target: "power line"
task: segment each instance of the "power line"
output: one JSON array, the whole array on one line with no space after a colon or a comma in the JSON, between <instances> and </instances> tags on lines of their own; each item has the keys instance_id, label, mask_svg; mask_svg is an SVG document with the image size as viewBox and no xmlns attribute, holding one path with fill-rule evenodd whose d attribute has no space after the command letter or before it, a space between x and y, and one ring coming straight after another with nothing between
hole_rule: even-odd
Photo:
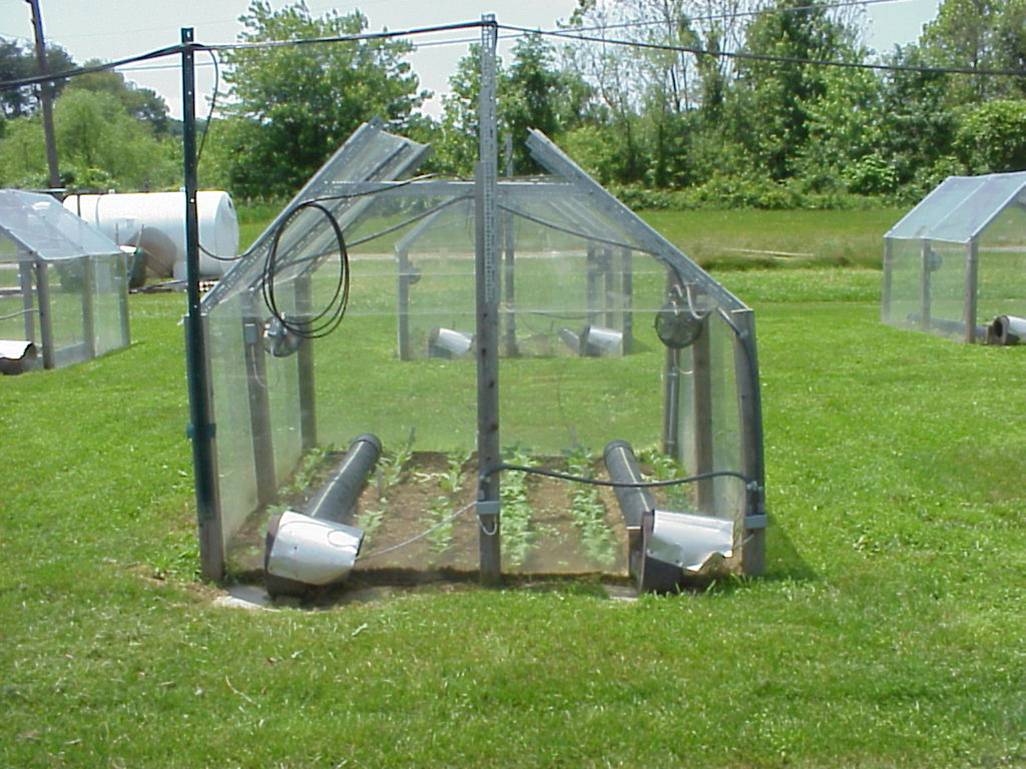
<instances>
[{"instance_id":1,"label":"power line","mask_svg":"<svg viewBox=\"0 0 1026 769\"><path fill-rule=\"evenodd\" d=\"M388 39L475 28L494 25L492 21L476 21L447 24L392 31L386 31L316 38L309 38L278 41L261 41L227 44L208 45L196 43L187 45L193 50L218 51L269 49L285 47L332 43L353 42ZM128 64L180 54L187 46L174 45L134 56L89 67L79 67L61 72L0 82L0 90L6 90L44 83L87 74L111 70Z\"/></svg>"},{"instance_id":2,"label":"power line","mask_svg":"<svg viewBox=\"0 0 1026 769\"><path fill-rule=\"evenodd\" d=\"M958 74L980 76L1004 76L1021 77L1026 76L1026 71L1017 69L1001 69L907 65L814 59L739 51L714 50L697 47L636 41L580 34L561 30L533 30L529 28L500 24L498 28L528 34L534 34L624 47L676 52L743 60L880 71L913 72L924 74Z\"/></svg>"},{"instance_id":3,"label":"power line","mask_svg":"<svg viewBox=\"0 0 1026 769\"><path fill-rule=\"evenodd\" d=\"M365 33L314 38L307 38L279 41L259 41L224 44L207 45L197 44L196 48L202 50L228 51L237 50L269 49L292 46L299 46L332 43L365 41L385 39L468 29L495 25L495 22L475 21L429 26L397 31L385 31L373 33Z\"/></svg>"},{"instance_id":4,"label":"power line","mask_svg":"<svg viewBox=\"0 0 1026 769\"><path fill-rule=\"evenodd\" d=\"M743 11L695 16L686 16L684 20L689 21L710 21L777 14L796 13L812 10L832 10L849 7L896 3L907 3L913 0L843 0L835 3L819 3L807 5L780 8L776 7L765 8L749 11ZM644 21L638 20L605 25L579 26L560 27L560 30L571 32L583 32L665 25L666 19Z\"/></svg>"}]
</instances>

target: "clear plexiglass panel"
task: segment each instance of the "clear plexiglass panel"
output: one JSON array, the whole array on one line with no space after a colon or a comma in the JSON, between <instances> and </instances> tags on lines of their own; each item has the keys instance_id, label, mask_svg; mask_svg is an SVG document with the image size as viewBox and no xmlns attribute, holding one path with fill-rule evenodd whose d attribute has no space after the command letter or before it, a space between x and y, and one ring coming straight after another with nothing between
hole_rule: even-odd
<instances>
[{"instance_id":1,"label":"clear plexiglass panel","mask_svg":"<svg viewBox=\"0 0 1026 769\"><path fill-rule=\"evenodd\" d=\"M235 570L259 570L266 522L284 508L301 509L352 440L367 432L379 437L385 452L351 519L368 534L366 561L357 562L356 573L444 569L473 572L478 566L478 526L472 512L450 521L453 511L469 508L477 493L478 361L478 245L484 226L474 180L408 179L425 148L370 125L362 127L289 205L270 229L204 300L216 432L217 474L222 533ZM745 472L738 358L742 335L731 314L748 308L596 184L539 133L529 143L548 176L499 179L495 226L499 413L484 417L497 423L504 460L593 476L603 475L603 448L613 440L628 440L636 449L648 478L667 478L690 472ZM502 480L503 569L533 573L626 573L626 530L613 492L509 473ZM745 512L745 482L724 476L658 496L664 507L740 522ZM278 337L273 315L307 320L330 308L344 286L348 275L347 310L338 328L306 339ZM670 314L702 332L671 355L657 330L657 319Z\"/></svg>"}]
</instances>

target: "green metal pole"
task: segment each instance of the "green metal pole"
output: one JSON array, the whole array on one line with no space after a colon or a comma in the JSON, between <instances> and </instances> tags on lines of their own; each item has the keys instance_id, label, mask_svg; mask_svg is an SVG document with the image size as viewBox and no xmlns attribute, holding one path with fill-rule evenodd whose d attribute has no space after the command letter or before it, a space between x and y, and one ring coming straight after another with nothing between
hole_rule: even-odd
<instances>
[{"instance_id":1,"label":"green metal pole","mask_svg":"<svg viewBox=\"0 0 1026 769\"><path fill-rule=\"evenodd\" d=\"M188 431L192 442L202 575L207 579L220 580L224 575L224 556L220 522L217 515L213 444L214 426L211 422L205 332L200 305L196 149L194 53L192 28L182 28L181 33L182 53L184 183L186 199L186 215L185 220L188 321L186 325L186 349L191 422Z\"/></svg>"}]
</instances>

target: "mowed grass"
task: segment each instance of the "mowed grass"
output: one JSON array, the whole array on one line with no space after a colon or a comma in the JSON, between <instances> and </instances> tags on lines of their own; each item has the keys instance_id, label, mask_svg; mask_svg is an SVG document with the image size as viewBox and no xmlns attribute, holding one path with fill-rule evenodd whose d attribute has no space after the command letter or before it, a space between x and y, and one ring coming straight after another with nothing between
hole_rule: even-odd
<instances>
[{"instance_id":1,"label":"mowed grass","mask_svg":"<svg viewBox=\"0 0 1026 769\"><path fill-rule=\"evenodd\" d=\"M722 583L703 593L616 602L587 582L505 590L435 589L324 611L248 612L212 606L215 589L195 582L196 552L182 339L180 296L132 296L133 348L69 369L0 380L0 428L5 439L0 477L0 766L165 767L493 766L498 767L985 767L1026 765L1026 536L1023 529L1026 422L1021 396L1026 349L972 348L878 323L879 272L860 268L722 272L723 281L757 310L763 383L769 504L768 573L763 579Z\"/></svg>"}]
</instances>

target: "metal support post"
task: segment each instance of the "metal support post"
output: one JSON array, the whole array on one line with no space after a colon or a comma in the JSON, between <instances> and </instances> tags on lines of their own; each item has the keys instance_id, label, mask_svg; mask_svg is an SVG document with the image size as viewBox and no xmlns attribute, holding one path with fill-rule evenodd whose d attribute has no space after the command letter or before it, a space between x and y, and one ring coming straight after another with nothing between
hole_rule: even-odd
<instances>
[{"instance_id":1,"label":"metal support post","mask_svg":"<svg viewBox=\"0 0 1026 769\"><path fill-rule=\"evenodd\" d=\"M929 240L924 240L921 245L920 272L920 328L925 331L929 330L931 323L931 273L933 266L933 254Z\"/></svg>"},{"instance_id":2,"label":"metal support post","mask_svg":"<svg viewBox=\"0 0 1026 769\"><path fill-rule=\"evenodd\" d=\"M621 263L622 315L623 355L631 354L633 342L633 265L632 250L624 248L622 252Z\"/></svg>"},{"instance_id":3,"label":"metal support post","mask_svg":"<svg viewBox=\"0 0 1026 769\"><path fill-rule=\"evenodd\" d=\"M891 239L885 239L883 262L883 280L881 302L881 321L888 324L891 320L892 285L893 279L893 249Z\"/></svg>"},{"instance_id":4,"label":"metal support post","mask_svg":"<svg viewBox=\"0 0 1026 769\"><path fill-rule=\"evenodd\" d=\"M210 390L205 330L200 303L196 155L195 88L193 29L184 27L181 31L182 53L183 138L187 291L188 319L186 326L186 343L191 422L189 432L192 443L202 576L208 580L221 580L224 575L225 561L220 516L217 508L214 441L214 426L211 419Z\"/></svg>"},{"instance_id":5,"label":"metal support post","mask_svg":"<svg viewBox=\"0 0 1026 769\"><path fill-rule=\"evenodd\" d=\"M305 452L317 446L316 398L315 381L314 351L315 339L303 339L297 351L297 359L300 415L301 449ZM312 290L310 273L304 273L296 278L295 283L296 309L300 319L305 320L312 314Z\"/></svg>"},{"instance_id":6,"label":"metal support post","mask_svg":"<svg viewBox=\"0 0 1026 769\"><path fill-rule=\"evenodd\" d=\"M746 491L745 522L742 528L741 546L743 574L760 575L765 571L765 531L766 525L765 488L765 475L760 387L754 312L750 310L734 310L731 317L741 334L734 339L734 355L741 438L742 472L753 483Z\"/></svg>"},{"instance_id":7,"label":"metal support post","mask_svg":"<svg viewBox=\"0 0 1026 769\"><path fill-rule=\"evenodd\" d=\"M613 299L614 283L612 250L608 247L604 247L598 250L600 271L599 284L602 289L602 304L604 311L603 325L607 328L616 328L615 309Z\"/></svg>"},{"instance_id":8,"label":"metal support post","mask_svg":"<svg viewBox=\"0 0 1026 769\"><path fill-rule=\"evenodd\" d=\"M479 138L479 162L477 166L475 193L476 296L477 316L476 334L478 405L478 463L481 470L500 464L498 332L499 288L496 201L497 195L497 145L495 87L495 63L497 28L494 15L484 15L480 55ZM501 577L500 519L498 511L500 492L499 474L493 473L480 481L478 520L480 530L479 547L481 581L486 584L499 584Z\"/></svg>"},{"instance_id":9,"label":"metal support post","mask_svg":"<svg viewBox=\"0 0 1026 769\"><path fill-rule=\"evenodd\" d=\"M55 344L52 321L52 307L49 283L49 269L46 262L38 258L35 264L36 280L39 302L39 311L40 333L42 345L43 364L45 369L52 369L55 365Z\"/></svg>"},{"instance_id":10,"label":"metal support post","mask_svg":"<svg viewBox=\"0 0 1026 769\"><path fill-rule=\"evenodd\" d=\"M978 297L978 240L974 238L967 244L965 274L965 296L963 317L964 323L964 338L966 343L971 344L976 341L976 332Z\"/></svg>"},{"instance_id":11,"label":"metal support post","mask_svg":"<svg viewBox=\"0 0 1026 769\"><path fill-rule=\"evenodd\" d=\"M680 423L680 371L681 351L667 346L665 356L663 424L662 446L665 454L679 461L682 457L679 435ZM679 284L679 280L674 270L667 270L667 295L671 295Z\"/></svg>"},{"instance_id":12,"label":"metal support post","mask_svg":"<svg viewBox=\"0 0 1026 769\"><path fill-rule=\"evenodd\" d=\"M691 347L692 355L694 405L695 474L711 472L714 468L713 417L713 404L711 344L712 323L710 319L703 326L699 335ZM715 510L715 494L714 479L706 479L697 482L697 504L700 512L712 514Z\"/></svg>"},{"instance_id":13,"label":"metal support post","mask_svg":"<svg viewBox=\"0 0 1026 769\"><path fill-rule=\"evenodd\" d=\"M503 252L503 273L502 277L504 312L504 350L506 356L513 357L518 355L516 336L515 270L514 216L507 211L502 218ZM511 135L507 134L505 141L505 176L510 179L513 175L513 156Z\"/></svg>"},{"instance_id":14,"label":"metal support post","mask_svg":"<svg viewBox=\"0 0 1026 769\"><path fill-rule=\"evenodd\" d=\"M118 259L117 266L118 305L122 342L123 346L129 346L131 342L130 323L128 301L130 277L128 269L128 258L123 256Z\"/></svg>"},{"instance_id":15,"label":"metal support post","mask_svg":"<svg viewBox=\"0 0 1026 769\"><path fill-rule=\"evenodd\" d=\"M587 319L588 324L596 324L598 319L599 305L599 281L600 271L597 264L598 260L597 248L594 242L589 241L587 245L586 258L586 297ZM582 344L582 355L584 349Z\"/></svg>"},{"instance_id":16,"label":"metal support post","mask_svg":"<svg viewBox=\"0 0 1026 769\"><path fill-rule=\"evenodd\" d=\"M266 505L274 499L276 492L276 479L265 351L263 345L263 324L254 311L255 300L251 292L247 316L242 319L245 364L251 427L251 435L254 460L258 504Z\"/></svg>"},{"instance_id":17,"label":"metal support post","mask_svg":"<svg viewBox=\"0 0 1026 769\"><path fill-rule=\"evenodd\" d=\"M411 359L409 324L409 302L411 273L407 250L397 251L397 342L399 359L405 361Z\"/></svg>"},{"instance_id":18,"label":"metal support post","mask_svg":"<svg viewBox=\"0 0 1026 769\"><path fill-rule=\"evenodd\" d=\"M24 314L24 333L26 341L35 342L35 323L34 316L35 312L34 303L34 283L32 275L33 268L31 262L19 262L19 278Z\"/></svg>"},{"instance_id":19,"label":"metal support post","mask_svg":"<svg viewBox=\"0 0 1026 769\"><path fill-rule=\"evenodd\" d=\"M95 322L95 267L92 256L84 256L82 260L82 324L83 336L87 359L95 358L97 353Z\"/></svg>"}]
</instances>

